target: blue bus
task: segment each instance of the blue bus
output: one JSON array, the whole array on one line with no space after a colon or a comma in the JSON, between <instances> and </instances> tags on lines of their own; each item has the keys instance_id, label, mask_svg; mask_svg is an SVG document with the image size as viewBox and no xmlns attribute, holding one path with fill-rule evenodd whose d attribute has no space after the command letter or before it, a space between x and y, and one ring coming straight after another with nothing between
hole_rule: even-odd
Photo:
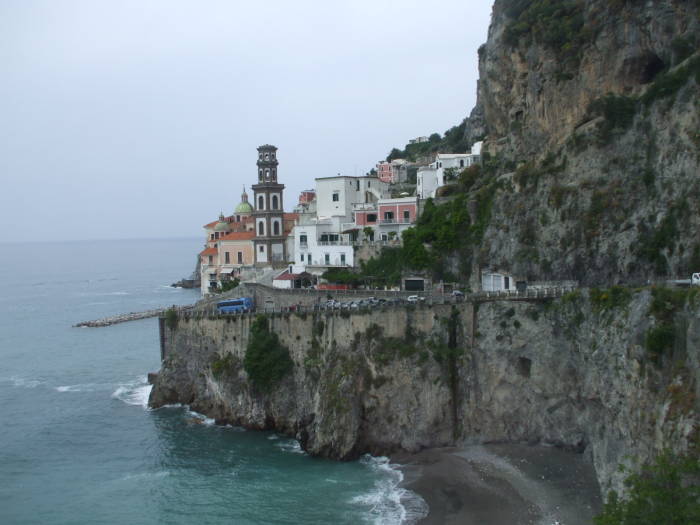
<instances>
[{"instance_id":1,"label":"blue bus","mask_svg":"<svg viewBox=\"0 0 700 525\"><path fill-rule=\"evenodd\" d=\"M236 313L253 311L254 307L253 299L248 297L243 297L217 302L217 308L220 313Z\"/></svg>"}]
</instances>

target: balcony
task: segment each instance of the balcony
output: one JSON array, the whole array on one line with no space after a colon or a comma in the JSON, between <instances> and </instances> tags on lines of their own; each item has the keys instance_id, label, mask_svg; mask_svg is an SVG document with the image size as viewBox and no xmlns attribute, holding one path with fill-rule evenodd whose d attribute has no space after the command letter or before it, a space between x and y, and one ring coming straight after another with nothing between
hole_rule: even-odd
<instances>
[{"instance_id":1,"label":"balcony","mask_svg":"<svg viewBox=\"0 0 700 525\"><path fill-rule=\"evenodd\" d=\"M320 240L317 242L318 246L348 246L352 245L352 242L347 240L327 241L322 241Z\"/></svg>"},{"instance_id":2,"label":"balcony","mask_svg":"<svg viewBox=\"0 0 700 525\"><path fill-rule=\"evenodd\" d=\"M412 224L412 220L409 218L393 218L389 219L383 219L379 222L383 225L386 224Z\"/></svg>"}]
</instances>

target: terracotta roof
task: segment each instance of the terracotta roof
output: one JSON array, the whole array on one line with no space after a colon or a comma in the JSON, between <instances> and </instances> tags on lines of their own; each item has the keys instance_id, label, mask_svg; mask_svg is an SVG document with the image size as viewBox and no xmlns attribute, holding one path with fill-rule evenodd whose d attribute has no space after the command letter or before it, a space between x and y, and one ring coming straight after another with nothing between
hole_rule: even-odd
<instances>
[{"instance_id":1,"label":"terracotta roof","mask_svg":"<svg viewBox=\"0 0 700 525\"><path fill-rule=\"evenodd\" d=\"M298 219L299 214L297 213L284 213L284 219L287 220L294 220Z\"/></svg>"},{"instance_id":2,"label":"terracotta roof","mask_svg":"<svg viewBox=\"0 0 700 525\"><path fill-rule=\"evenodd\" d=\"M218 239L219 242L226 241L231 241L252 240L255 236L255 232L251 231L244 232L235 232L229 233L223 236Z\"/></svg>"},{"instance_id":3,"label":"terracotta roof","mask_svg":"<svg viewBox=\"0 0 700 525\"><path fill-rule=\"evenodd\" d=\"M200 253L200 256L213 255L219 254L218 253L218 249L215 247L211 247L204 250Z\"/></svg>"},{"instance_id":4,"label":"terracotta roof","mask_svg":"<svg viewBox=\"0 0 700 525\"><path fill-rule=\"evenodd\" d=\"M219 221L217 220L203 226L203 228L208 229L213 229L216 224L218 224Z\"/></svg>"}]
</instances>

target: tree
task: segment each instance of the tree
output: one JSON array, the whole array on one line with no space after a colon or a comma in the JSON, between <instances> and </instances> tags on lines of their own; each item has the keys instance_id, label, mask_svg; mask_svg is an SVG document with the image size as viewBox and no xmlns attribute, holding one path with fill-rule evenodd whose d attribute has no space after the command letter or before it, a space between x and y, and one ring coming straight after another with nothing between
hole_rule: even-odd
<instances>
[{"instance_id":1,"label":"tree","mask_svg":"<svg viewBox=\"0 0 700 525\"><path fill-rule=\"evenodd\" d=\"M627 495L621 498L613 490L609 495L602 513L593 520L596 525L683 525L693 523L700 523L700 464L697 455L674 456L669 452L664 452L651 464L644 467L641 472L629 475L624 483L627 488Z\"/></svg>"},{"instance_id":2,"label":"tree","mask_svg":"<svg viewBox=\"0 0 700 525\"><path fill-rule=\"evenodd\" d=\"M252 325L250 331L250 335L244 359L244 368L254 386L264 391L268 391L293 369L293 363L288 348L281 344L277 334L270 331L267 317L263 315L258 315Z\"/></svg>"}]
</instances>

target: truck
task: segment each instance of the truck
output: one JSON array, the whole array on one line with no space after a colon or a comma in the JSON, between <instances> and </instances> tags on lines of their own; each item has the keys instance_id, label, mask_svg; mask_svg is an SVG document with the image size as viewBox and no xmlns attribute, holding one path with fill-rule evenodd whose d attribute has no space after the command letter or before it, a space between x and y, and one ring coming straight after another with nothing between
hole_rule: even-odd
<instances>
[{"instance_id":1,"label":"truck","mask_svg":"<svg viewBox=\"0 0 700 525\"><path fill-rule=\"evenodd\" d=\"M692 274L690 279L684 279L667 281L668 284L672 285L685 287L688 286L700 286L700 271Z\"/></svg>"}]
</instances>

